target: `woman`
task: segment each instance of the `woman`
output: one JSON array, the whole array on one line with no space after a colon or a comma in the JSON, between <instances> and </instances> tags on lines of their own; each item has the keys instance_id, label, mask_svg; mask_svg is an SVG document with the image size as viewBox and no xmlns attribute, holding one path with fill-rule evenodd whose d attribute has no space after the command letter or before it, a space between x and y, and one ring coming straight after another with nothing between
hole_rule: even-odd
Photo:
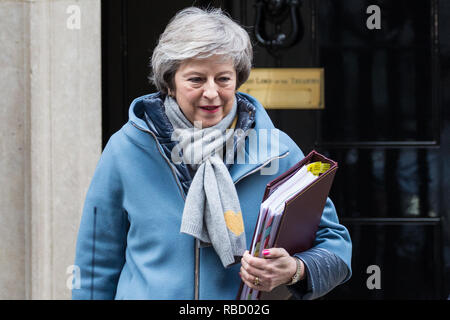
<instances>
[{"instance_id":1,"label":"woman","mask_svg":"<svg viewBox=\"0 0 450 320\"><path fill-rule=\"evenodd\" d=\"M268 292L279 286L287 284L294 296L300 299L315 299L350 278L351 242L347 231L339 222L332 202L328 199L322 216L314 248L291 256L282 248L272 248L265 252L265 258L251 257L246 249L250 243L266 184L303 158L303 153L286 134L275 129L263 107L251 96L236 91L247 79L251 70L252 48L247 32L218 9L187 8L179 12L166 27L152 56L152 80L159 92L134 99L130 107L128 124L112 136L104 150L87 194L77 244L75 264L81 268L80 288L73 290L73 299L235 299L242 279L251 288ZM248 141L250 131L259 138L263 131L279 138L274 142L268 139L270 154L259 154ZM269 175L268 166L277 169ZM237 161L241 154L248 161Z\"/></svg>"}]
</instances>

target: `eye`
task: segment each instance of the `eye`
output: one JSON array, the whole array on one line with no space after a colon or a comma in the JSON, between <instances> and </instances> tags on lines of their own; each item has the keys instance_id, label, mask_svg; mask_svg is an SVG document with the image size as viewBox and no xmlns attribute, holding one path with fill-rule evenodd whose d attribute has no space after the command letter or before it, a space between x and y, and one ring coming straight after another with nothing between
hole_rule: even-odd
<instances>
[{"instance_id":1,"label":"eye","mask_svg":"<svg viewBox=\"0 0 450 320\"><path fill-rule=\"evenodd\" d=\"M220 76L219 81L224 82L226 82L230 80L230 78L228 77L221 77Z\"/></svg>"},{"instance_id":2,"label":"eye","mask_svg":"<svg viewBox=\"0 0 450 320\"><path fill-rule=\"evenodd\" d=\"M189 78L188 81L196 83L198 83L202 81L202 78L200 77L191 77L193 78Z\"/></svg>"}]
</instances>

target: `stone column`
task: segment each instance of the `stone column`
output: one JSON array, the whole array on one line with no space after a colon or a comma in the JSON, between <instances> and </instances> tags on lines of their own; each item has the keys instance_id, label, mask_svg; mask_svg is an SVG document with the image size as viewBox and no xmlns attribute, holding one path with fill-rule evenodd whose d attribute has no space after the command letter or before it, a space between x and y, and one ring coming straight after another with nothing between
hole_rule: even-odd
<instances>
[{"instance_id":1,"label":"stone column","mask_svg":"<svg viewBox=\"0 0 450 320\"><path fill-rule=\"evenodd\" d=\"M25 226L27 201L24 195L27 181L26 169L27 163L27 135L25 131L27 110L25 69L26 51L24 47L26 32L24 25L25 15L23 4L18 2L0 2L0 113L0 265L0 299L17 299L24 298L26 293L25 277L26 273L26 251Z\"/></svg>"},{"instance_id":2,"label":"stone column","mask_svg":"<svg viewBox=\"0 0 450 320\"><path fill-rule=\"evenodd\" d=\"M7 53L0 55L2 110L0 114L1 154L0 181L2 185L0 203L0 299L67 299L72 295L66 285L70 275L65 272L73 264L76 238L85 194L101 151L101 43L100 0L65 1L61 0L30 0L26 1L0 1L0 50Z\"/></svg>"}]
</instances>

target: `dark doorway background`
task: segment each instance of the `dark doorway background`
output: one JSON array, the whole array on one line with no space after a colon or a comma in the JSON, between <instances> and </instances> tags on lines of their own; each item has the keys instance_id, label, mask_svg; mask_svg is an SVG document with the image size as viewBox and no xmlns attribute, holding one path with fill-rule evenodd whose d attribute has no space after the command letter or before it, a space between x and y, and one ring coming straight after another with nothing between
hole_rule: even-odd
<instances>
[{"instance_id":1,"label":"dark doorway background","mask_svg":"<svg viewBox=\"0 0 450 320\"><path fill-rule=\"evenodd\" d=\"M180 0L167 2L136 0L103 0L102 5L102 51L103 147L114 132L120 129L128 119L128 107L134 98L156 91L148 82L150 55L169 19L179 10L190 5L220 7L246 27L255 44L254 67L320 67L325 69L325 110L267 110L277 127L289 134L306 153L314 149L338 161L339 167L330 196L336 206L340 220L349 230L353 241L353 275L350 281L329 293L323 299L448 299L450 292L450 113L450 2L434 0L407 1L403 0L301 0L300 16L304 27L304 36L295 46L281 51L276 58L256 42L254 35L255 0L187 1ZM373 3L381 8L381 30L369 30L366 26L366 8ZM381 289L369 290L366 284L369 275L366 269L371 265L379 265L381 273ZM286 21L280 28L286 32L290 30L290 22Z\"/></svg>"}]
</instances>

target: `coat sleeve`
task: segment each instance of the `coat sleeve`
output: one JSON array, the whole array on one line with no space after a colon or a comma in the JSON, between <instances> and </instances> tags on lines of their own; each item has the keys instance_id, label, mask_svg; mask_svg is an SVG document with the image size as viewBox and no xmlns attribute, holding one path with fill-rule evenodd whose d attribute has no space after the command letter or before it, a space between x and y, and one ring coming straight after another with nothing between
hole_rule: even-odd
<instances>
[{"instance_id":1,"label":"coat sleeve","mask_svg":"<svg viewBox=\"0 0 450 320\"><path fill-rule=\"evenodd\" d=\"M337 215L331 200L328 198L317 233L314 246L310 249L300 253L294 254L304 262L306 272L306 279L297 284L290 287L291 291L297 299L310 300L318 298L325 295L339 285L347 281L351 276L351 256L352 246L349 234L346 228L337 221Z\"/></svg>"},{"instance_id":2,"label":"coat sleeve","mask_svg":"<svg viewBox=\"0 0 450 320\"><path fill-rule=\"evenodd\" d=\"M78 234L75 258L75 267L79 272L73 278L72 299L114 299L118 281L125 259L126 238L129 226L128 217L122 206L123 193L120 175L115 164L115 158L111 139L102 154L87 193Z\"/></svg>"},{"instance_id":3,"label":"coat sleeve","mask_svg":"<svg viewBox=\"0 0 450 320\"><path fill-rule=\"evenodd\" d=\"M351 267L352 245L350 235L346 227L339 223L337 213L334 205L330 198L327 199L319 225L314 244L312 248L301 253L296 253L295 256L299 258L304 262L306 269L306 278L295 285L288 287L297 299L313 299L321 297L339 285L350 279L352 272ZM303 153L293 141L286 135L287 139L290 143L289 149L293 157L293 161L292 165L304 157Z\"/></svg>"}]
</instances>

